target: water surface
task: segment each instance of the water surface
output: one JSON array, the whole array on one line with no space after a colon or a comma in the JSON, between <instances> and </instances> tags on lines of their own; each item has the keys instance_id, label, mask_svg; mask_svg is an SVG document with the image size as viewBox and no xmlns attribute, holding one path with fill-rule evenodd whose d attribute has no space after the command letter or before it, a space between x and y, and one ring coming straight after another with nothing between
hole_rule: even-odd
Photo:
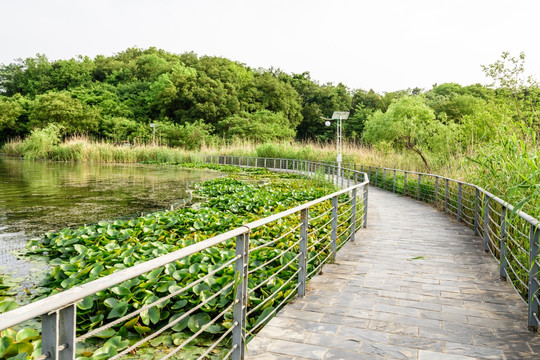
<instances>
[{"instance_id":1,"label":"water surface","mask_svg":"<svg viewBox=\"0 0 540 360\"><path fill-rule=\"evenodd\" d=\"M28 161L0 156L0 272L18 275L28 271L28 264L15 260L13 250L23 248L29 239L39 237L48 231L94 223L104 220L132 217L148 212L180 206L190 199L190 191L194 183L208 180L220 175L218 172L196 169L186 169L175 166L132 164L95 164Z\"/></svg>"}]
</instances>

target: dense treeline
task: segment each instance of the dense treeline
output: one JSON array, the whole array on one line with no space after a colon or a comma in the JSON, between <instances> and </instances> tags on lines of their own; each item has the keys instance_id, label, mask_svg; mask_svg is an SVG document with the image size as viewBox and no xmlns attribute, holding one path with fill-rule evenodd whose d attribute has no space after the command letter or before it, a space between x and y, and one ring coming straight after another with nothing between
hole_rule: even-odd
<instances>
[{"instance_id":1,"label":"dense treeline","mask_svg":"<svg viewBox=\"0 0 540 360\"><path fill-rule=\"evenodd\" d=\"M49 61L45 56L40 55L0 67L0 138L25 137L34 129L43 128L52 123L61 126L62 135L82 134L109 139L115 142L147 142L152 138L150 123L156 123L158 136L164 144L172 146L197 147L203 140L209 141L212 135L220 139L242 138L257 141L315 137L326 140L333 133L322 126L320 116L329 114L335 109L350 109L352 99L350 91L343 85L321 85L311 79L309 73L289 75L276 70L252 69L242 64L218 57L198 56L192 53L177 55L152 48L145 50L132 48L111 57L98 56L94 59L83 57L67 60Z\"/></svg>"},{"instance_id":2,"label":"dense treeline","mask_svg":"<svg viewBox=\"0 0 540 360\"><path fill-rule=\"evenodd\" d=\"M153 138L149 123L156 123L158 138L165 145L195 148L205 141L241 138L260 142L293 139L331 140L336 132L324 126L321 116L328 116L335 110L349 110L352 116L345 124L344 135L355 141L361 140L368 119L372 120L364 140L377 143L384 140L388 146L401 146L417 152L456 149L456 142L463 147L491 139L497 127L533 118L535 129L539 127L534 107L540 96L536 87L505 81L500 64L485 68L486 73L500 82L497 90L480 85L462 86L453 83L436 85L429 91L418 89L379 94L373 91L351 90L344 85L320 84L310 78L310 73L288 74L278 70L253 69L242 64L218 57L198 56L194 53L174 54L152 48L146 50L131 48L114 56L50 61L43 54L0 67L0 139L26 136L33 130L47 127L50 123L59 126L60 136L83 134L116 142L148 142ZM379 125L414 115L418 117L410 129L393 128L394 136L380 134ZM419 132L419 128L424 132L412 137L406 131ZM400 113L400 108L409 108L409 114Z\"/></svg>"}]
</instances>

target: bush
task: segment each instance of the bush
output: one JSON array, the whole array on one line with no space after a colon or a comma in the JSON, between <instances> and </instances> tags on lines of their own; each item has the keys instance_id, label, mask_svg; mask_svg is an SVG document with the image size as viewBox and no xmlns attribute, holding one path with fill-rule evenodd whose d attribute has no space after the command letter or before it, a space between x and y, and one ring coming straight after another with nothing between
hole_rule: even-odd
<instances>
[{"instance_id":1,"label":"bush","mask_svg":"<svg viewBox=\"0 0 540 360\"><path fill-rule=\"evenodd\" d=\"M55 146L60 143L60 135L63 128L55 123L51 123L44 128L32 130L31 134L22 142L21 149L25 159L41 159L48 158L49 154L53 152Z\"/></svg>"}]
</instances>

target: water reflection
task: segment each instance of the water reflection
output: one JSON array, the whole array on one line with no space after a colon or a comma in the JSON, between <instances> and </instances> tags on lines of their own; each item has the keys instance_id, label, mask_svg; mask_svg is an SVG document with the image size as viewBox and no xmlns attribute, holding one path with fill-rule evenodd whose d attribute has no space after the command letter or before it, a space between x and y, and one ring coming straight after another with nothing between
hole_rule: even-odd
<instances>
[{"instance_id":1,"label":"water reflection","mask_svg":"<svg viewBox=\"0 0 540 360\"><path fill-rule=\"evenodd\" d=\"M28 239L39 236L48 231L94 223L102 220L137 216L144 212L168 208L173 204L180 205L189 195L189 190L193 183L207 180L216 177L219 173L205 170L185 169L174 166L142 165L138 164L96 164L26 161L4 157L0 157L0 266L4 265L4 271L17 271L9 251L24 246Z\"/></svg>"}]
</instances>

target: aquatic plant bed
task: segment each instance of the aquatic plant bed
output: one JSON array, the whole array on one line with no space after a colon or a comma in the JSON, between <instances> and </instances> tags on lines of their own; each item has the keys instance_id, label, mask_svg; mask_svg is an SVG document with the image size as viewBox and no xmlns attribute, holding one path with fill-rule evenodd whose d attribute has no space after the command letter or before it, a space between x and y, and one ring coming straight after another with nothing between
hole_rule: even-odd
<instances>
[{"instance_id":1,"label":"aquatic plant bed","mask_svg":"<svg viewBox=\"0 0 540 360\"><path fill-rule=\"evenodd\" d=\"M99 223L95 225L49 233L40 241L29 242L25 256L45 257L52 268L43 285L42 298L88 282L196 243L242 225L332 193L336 188L321 180L308 180L294 174L278 174L262 169L240 168L220 165L183 164L187 167L203 167L228 172L228 176L198 184L194 192L199 202L192 206L172 211L163 211L134 219ZM206 352L203 358L220 358L229 350L227 340L209 351L208 347L231 328L234 278L234 263L226 265L235 255L235 242L231 240L162 267L86 298L77 304L77 337L110 323L109 328L77 342L77 359L107 359L137 343L142 337L153 333L191 311L189 316L127 353L124 358L162 358L172 348L184 342L215 318L220 319L207 327L201 335L190 341L173 358L193 359ZM298 270L299 215L291 215L254 230L250 233L249 290L247 330L253 332L274 312L295 294L296 288L293 279ZM310 209L310 235L308 239L307 274L314 277L323 260L328 260L332 217L332 202L326 201ZM41 355L40 324L36 322L23 327L4 331L0 340L0 359L36 358ZM339 220L337 245L339 249L348 237L349 226L347 221ZM0 312L8 311L17 306L7 289L0 301ZM171 294L175 295L125 321L117 321L126 315ZM339 214L350 218L352 212L347 195L339 197ZM185 292L177 291L212 272L216 272Z\"/></svg>"}]
</instances>

